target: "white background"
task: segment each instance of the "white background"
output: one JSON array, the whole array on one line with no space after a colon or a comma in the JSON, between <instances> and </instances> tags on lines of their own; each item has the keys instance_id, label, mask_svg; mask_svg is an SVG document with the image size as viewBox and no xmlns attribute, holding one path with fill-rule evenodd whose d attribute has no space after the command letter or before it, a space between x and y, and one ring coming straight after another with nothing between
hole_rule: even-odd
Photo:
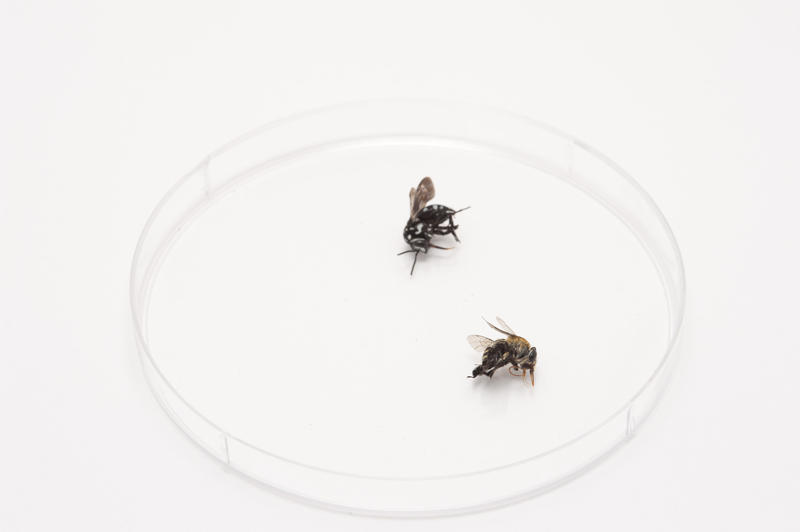
<instances>
[{"instance_id":1,"label":"white background","mask_svg":"<svg viewBox=\"0 0 800 532\"><path fill-rule=\"evenodd\" d=\"M0 530L84 530L389 529L467 530L490 526L542 531L596 529L796 530L800 525L797 502L800 485L800 338L800 281L798 156L800 9L792 2L429 2L182 3L5 2L0 7L0 455ZM289 501L225 471L183 436L152 399L137 362L127 303L127 275L134 244L147 214L171 183L214 148L253 126L290 112L348 100L395 96L443 97L504 107L550 122L596 146L628 169L656 199L673 226L686 261L689 301L680 362L666 396L636 438L587 475L539 498L483 514L425 521L392 521L335 514Z\"/></svg>"}]
</instances>

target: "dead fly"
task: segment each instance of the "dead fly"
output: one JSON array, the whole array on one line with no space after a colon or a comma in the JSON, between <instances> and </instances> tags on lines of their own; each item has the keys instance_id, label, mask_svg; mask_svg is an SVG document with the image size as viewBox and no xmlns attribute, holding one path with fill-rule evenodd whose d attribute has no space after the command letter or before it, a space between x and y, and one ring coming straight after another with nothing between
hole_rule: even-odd
<instances>
[{"instance_id":1,"label":"dead fly","mask_svg":"<svg viewBox=\"0 0 800 532\"><path fill-rule=\"evenodd\" d=\"M454 222L453 215L466 209L466 208L457 211L443 205L426 205L435 196L435 190L431 177L424 177L416 188L411 188L409 195L410 203L410 216L405 227L403 236L410 249L397 254L415 253L411 271L412 276L420 252L427 253L429 248L444 249L453 249L435 245L431 241L434 236L452 234L456 241L460 241L455 231L459 228Z\"/></svg>"},{"instance_id":2,"label":"dead fly","mask_svg":"<svg viewBox=\"0 0 800 532\"><path fill-rule=\"evenodd\" d=\"M478 335L471 335L466 338L472 348L483 354L482 361L474 370L470 378L474 378L480 375L486 375L491 378L496 370L507 365L511 375L524 377L529 370L532 387L534 383L534 371L537 359L537 352L535 347L531 346L527 340L517 335L500 317L495 318L502 329L486 321L489 326L497 331L506 335L505 339L492 340L486 337ZM514 373L512 369L518 372L522 370L522 373Z\"/></svg>"}]
</instances>

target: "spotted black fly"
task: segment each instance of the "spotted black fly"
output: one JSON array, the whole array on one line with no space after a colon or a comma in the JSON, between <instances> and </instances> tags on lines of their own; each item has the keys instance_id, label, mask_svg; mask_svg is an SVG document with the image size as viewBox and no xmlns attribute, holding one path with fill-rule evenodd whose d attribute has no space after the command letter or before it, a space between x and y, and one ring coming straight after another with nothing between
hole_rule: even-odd
<instances>
[{"instance_id":1,"label":"spotted black fly","mask_svg":"<svg viewBox=\"0 0 800 532\"><path fill-rule=\"evenodd\" d=\"M480 375L485 375L491 378L496 370L508 364L508 372L515 376L524 377L529 370L532 387L534 383L534 371L537 360L537 350L524 338L517 335L500 317L495 318L501 327L495 326L487 321L488 325L493 329L505 335L505 339L492 340L486 337L478 335L471 335L466 338L472 348L483 354L481 364L475 367L470 377L474 378ZM518 372L522 370L522 373L514 373L512 369Z\"/></svg>"},{"instance_id":2,"label":"spotted black fly","mask_svg":"<svg viewBox=\"0 0 800 532\"><path fill-rule=\"evenodd\" d=\"M455 231L459 228L454 222L454 215L468 208L457 210L438 204L426 205L435 196L435 189L431 177L424 177L416 188L411 188L409 195L410 203L410 216L405 227L403 234L405 242L409 245L409 249L398 254L415 253L411 271L412 276L420 252L427 253L430 248L443 249L453 249L433 244L431 241L434 236L452 234L456 241L460 241Z\"/></svg>"}]
</instances>

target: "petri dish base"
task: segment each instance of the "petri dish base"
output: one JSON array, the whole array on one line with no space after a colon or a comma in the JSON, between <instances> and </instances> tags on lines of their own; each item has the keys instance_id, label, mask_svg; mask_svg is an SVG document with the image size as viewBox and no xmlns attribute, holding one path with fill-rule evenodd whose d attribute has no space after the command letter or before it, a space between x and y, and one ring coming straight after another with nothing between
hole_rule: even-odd
<instances>
[{"instance_id":1,"label":"petri dish base","mask_svg":"<svg viewBox=\"0 0 800 532\"><path fill-rule=\"evenodd\" d=\"M330 508L386 516L444 515L488 508L540 493L578 475L632 436L653 407L669 376L684 306L684 275L680 254L670 228L651 198L616 164L582 142L547 125L497 110L448 102L382 101L348 104L297 115L259 128L216 151L173 186L152 213L139 240L130 279L135 331L146 378L164 410L199 445L231 468L286 494ZM396 255L406 247L401 235L408 215L408 190L424 176L432 176L438 192L433 202L470 210L457 214L461 244L446 235L435 242L452 250L434 250L420 258L411 277L412 254ZM497 337L480 318L499 315L539 349L536 385L502 371L492 379L466 379L481 358L464 340L469 333Z\"/></svg>"}]
</instances>

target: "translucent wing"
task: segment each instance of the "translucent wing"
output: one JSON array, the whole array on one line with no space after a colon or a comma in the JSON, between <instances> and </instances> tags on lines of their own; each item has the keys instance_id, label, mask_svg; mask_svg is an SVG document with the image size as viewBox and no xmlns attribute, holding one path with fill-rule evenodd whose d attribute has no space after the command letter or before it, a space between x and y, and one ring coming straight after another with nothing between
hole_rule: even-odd
<instances>
[{"instance_id":1,"label":"translucent wing","mask_svg":"<svg viewBox=\"0 0 800 532\"><path fill-rule=\"evenodd\" d=\"M493 329L505 335L510 336L517 336L512 332L501 329L498 327L489 322L484 318L483 318L486 323Z\"/></svg>"},{"instance_id":2,"label":"translucent wing","mask_svg":"<svg viewBox=\"0 0 800 532\"><path fill-rule=\"evenodd\" d=\"M423 209L428 202L435 196L435 189L432 181L430 177L426 177L421 180L416 189L412 188L410 192L410 214L412 218L417 215L418 212Z\"/></svg>"},{"instance_id":3,"label":"translucent wing","mask_svg":"<svg viewBox=\"0 0 800 532\"><path fill-rule=\"evenodd\" d=\"M496 316L496 320L497 322L500 326L502 328L509 333L516 336L516 334L513 330L503 319L498 316Z\"/></svg>"},{"instance_id":4,"label":"translucent wing","mask_svg":"<svg viewBox=\"0 0 800 532\"><path fill-rule=\"evenodd\" d=\"M478 335L471 335L467 337L467 341L473 349L479 352L483 353L487 347L491 346L494 342L494 341L486 337Z\"/></svg>"}]
</instances>

